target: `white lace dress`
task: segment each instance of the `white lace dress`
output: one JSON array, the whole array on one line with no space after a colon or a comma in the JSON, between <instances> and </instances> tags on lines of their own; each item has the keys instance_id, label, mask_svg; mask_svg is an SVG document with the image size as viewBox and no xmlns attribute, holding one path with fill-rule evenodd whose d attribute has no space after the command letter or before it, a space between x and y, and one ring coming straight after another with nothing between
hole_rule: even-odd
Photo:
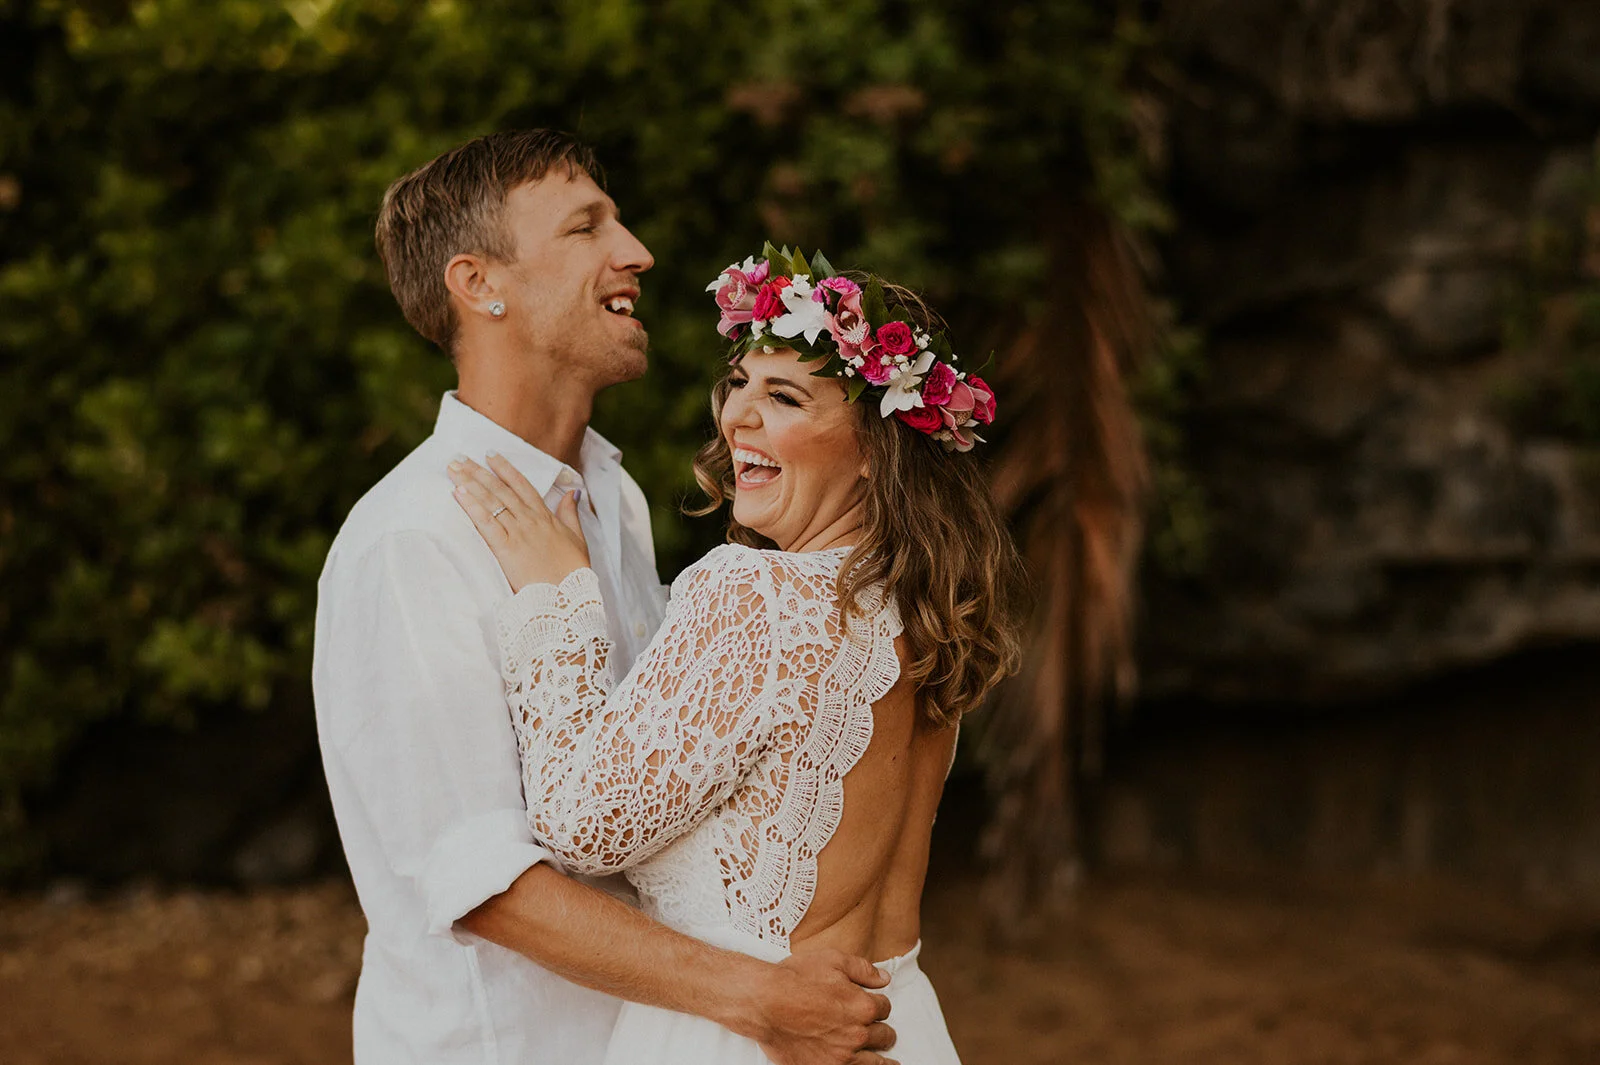
<instances>
[{"instance_id":1,"label":"white lace dress","mask_svg":"<svg viewBox=\"0 0 1600 1065\"><path fill-rule=\"evenodd\" d=\"M593 571L578 569L559 586L530 584L502 607L498 619L508 697L519 742L530 823L535 835L574 871L591 874L626 872L651 917L701 940L770 960L781 960L815 893L817 857L841 822L844 778L873 738L873 706L900 676L894 641L902 629L893 605L865 596L861 615L844 622L834 585L847 549L792 554L724 544L677 577L661 629L625 679L612 676L604 610ZM758 1045L702 1018L627 1003L612 1039L607 1065L765 1063ZM958 1061L931 985L916 967L916 951L880 964L893 974L888 994L899 1041L891 1056L905 1065L951 1065Z\"/></svg>"}]
</instances>

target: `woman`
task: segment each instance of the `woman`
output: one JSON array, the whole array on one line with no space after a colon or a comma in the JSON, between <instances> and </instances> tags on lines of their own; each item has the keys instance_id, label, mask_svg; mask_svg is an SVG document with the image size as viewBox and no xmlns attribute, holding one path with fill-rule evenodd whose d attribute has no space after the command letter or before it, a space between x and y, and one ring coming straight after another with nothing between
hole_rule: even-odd
<instances>
[{"instance_id":1,"label":"woman","mask_svg":"<svg viewBox=\"0 0 1600 1065\"><path fill-rule=\"evenodd\" d=\"M578 872L626 872L653 918L717 945L777 961L792 952L829 947L884 961L901 1065L957 1062L933 989L917 968L920 902L934 817L956 743L958 721L1014 666L1018 653L1013 601L1017 558L970 452L994 414L994 395L980 378L956 371L954 355L920 299L872 277L836 275L820 254L811 262L767 245L764 259L729 268L714 282L723 335L733 341L730 368L712 394L720 435L697 456L696 474L714 509L732 499L729 539L677 578L662 629L625 679L610 673L604 613L570 495L555 514L509 464L451 466L458 496L518 591L498 616L507 688L521 749L533 834ZM699 1018L627 1003L611 1041L608 1063L762 1063L759 1045Z\"/></svg>"}]
</instances>

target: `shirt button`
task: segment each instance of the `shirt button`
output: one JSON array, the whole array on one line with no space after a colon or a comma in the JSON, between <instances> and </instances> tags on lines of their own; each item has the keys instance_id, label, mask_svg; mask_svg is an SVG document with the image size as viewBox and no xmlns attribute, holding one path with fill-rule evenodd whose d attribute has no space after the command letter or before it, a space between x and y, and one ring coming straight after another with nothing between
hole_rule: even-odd
<instances>
[{"instance_id":1,"label":"shirt button","mask_svg":"<svg viewBox=\"0 0 1600 1065\"><path fill-rule=\"evenodd\" d=\"M646 633L646 626L642 623L636 623L634 627L634 633L636 637L643 638Z\"/></svg>"}]
</instances>

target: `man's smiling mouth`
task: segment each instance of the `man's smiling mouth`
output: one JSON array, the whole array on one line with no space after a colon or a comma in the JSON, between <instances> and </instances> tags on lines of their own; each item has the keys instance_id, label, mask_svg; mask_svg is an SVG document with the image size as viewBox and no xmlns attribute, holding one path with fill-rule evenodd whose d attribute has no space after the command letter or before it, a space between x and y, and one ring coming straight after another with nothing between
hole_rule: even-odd
<instances>
[{"instance_id":1,"label":"man's smiling mouth","mask_svg":"<svg viewBox=\"0 0 1600 1065\"><path fill-rule=\"evenodd\" d=\"M639 289L635 287L628 287L603 296L600 300L600 304L609 315L628 321L631 328L642 328L642 323L633 317L635 309L635 302L639 296Z\"/></svg>"}]
</instances>

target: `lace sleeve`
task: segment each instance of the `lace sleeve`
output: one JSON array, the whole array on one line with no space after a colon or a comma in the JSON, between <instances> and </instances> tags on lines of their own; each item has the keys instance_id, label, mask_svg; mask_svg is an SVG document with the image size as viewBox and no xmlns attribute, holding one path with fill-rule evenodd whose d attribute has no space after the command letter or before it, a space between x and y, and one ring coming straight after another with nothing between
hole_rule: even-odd
<instances>
[{"instance_id":1,"label":"lace sleeve","mask_svg":"<svg viewBox=\"0 0 1600 1065\"><path fill-rule=\"evenodd\" d=\"M499 617L503 670L522 760L525 797L532 832L573 870L593 874L613 872L642 860L691 827L727 795L761 752L781 701L769 618L770 580L753 558L719 550L680 578L658 634L614 692L604 613L595 576L588 568L576 571L559 586L530 585L502 607Z\"/></svg>"}]
</instances>

